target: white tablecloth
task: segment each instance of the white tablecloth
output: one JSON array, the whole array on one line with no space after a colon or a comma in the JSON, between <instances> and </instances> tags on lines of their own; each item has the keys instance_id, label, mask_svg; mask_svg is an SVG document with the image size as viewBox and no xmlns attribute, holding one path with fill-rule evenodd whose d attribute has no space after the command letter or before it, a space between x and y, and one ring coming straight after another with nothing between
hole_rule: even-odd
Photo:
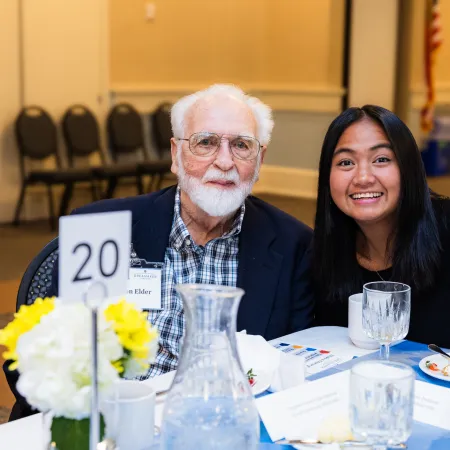
<instances>
[{"instance_id":1,"label":"white tablecloth","mask_svg":"<svg viewBox=\"0 0 450 450\"><path fill-rule=\"evenodd\" d=\"M275 340L271 343L284 342L291 344L305 345L317 348L328 350L344 359L350 359L354 356L361 356L373 352L355 347L348 338L348 332L347 328L337 327L317 327L291 334ZM0 450L41 450L43 439L43 426L41 413L32 416L6 424L0 425ZM161 384L155 378L155 381L147 381L150 383Z\"/></svg>"}]
</instances>

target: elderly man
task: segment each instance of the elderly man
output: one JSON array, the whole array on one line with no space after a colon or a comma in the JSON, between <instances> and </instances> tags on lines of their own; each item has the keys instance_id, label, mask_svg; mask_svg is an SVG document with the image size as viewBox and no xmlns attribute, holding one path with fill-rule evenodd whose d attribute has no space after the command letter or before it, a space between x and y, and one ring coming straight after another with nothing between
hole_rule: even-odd
<instances>
[{"instance_id":1,"label":"elderly man","mask_svg":"<svg viewBox=\"0 0 450 450\"><path fill-rule=\"evenodd\" d=\"M299 221L268 204L249 195L256 180L270 140L273 123L269 107L235 87L226 85L215 85L183 98L173 106L171 118L174 136L171 140L172 172L177 175L178 185L155 193L131 198L104 200L78 209L74 213L92 213L122 210L132 210L132 257L162 263L160 309L149 310L149 319L160 331L160 346L156 361L145 378L176 369L178 360L180 343L184 329L183 304L175 290L175 285L181 283L203 283L242 287L245 292L238 313L237 328L252 334L258 334L270 339L309 327L312 322L313 299L310 288L308 259L306 254L313 232Z\"/></svg>"}]
</instances>

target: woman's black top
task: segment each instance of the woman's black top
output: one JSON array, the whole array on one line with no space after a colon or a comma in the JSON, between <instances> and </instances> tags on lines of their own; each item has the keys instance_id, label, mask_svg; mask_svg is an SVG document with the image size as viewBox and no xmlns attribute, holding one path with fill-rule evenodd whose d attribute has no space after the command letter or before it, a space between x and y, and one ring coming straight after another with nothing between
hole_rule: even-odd
<instances>
[{"instance_id":1,"label":"woman's black top","mask_svg":"<svg viewBox=\"0 0 450 450\"><path fill-rule=\"evenodd\" d=\"M442 249L440 269L437 274L435 283L433 287L422 292L412 292L411 303L411 314L409 332L406 339L427 344L433 343L446 348L450 348L450 225L450 199L441 199L433 202L443 215L438 216ZM317 325L323 325L348 326L348 299L340 299L340 301L330 301L323 298L323 296L317 295L315 313ZM392 268L376 272L367 270L359 266L362 282L359 292L363 292L363 284L370 282L383 280L401 282L403 280L392 280Z\"/></svg>"}]
</instances>

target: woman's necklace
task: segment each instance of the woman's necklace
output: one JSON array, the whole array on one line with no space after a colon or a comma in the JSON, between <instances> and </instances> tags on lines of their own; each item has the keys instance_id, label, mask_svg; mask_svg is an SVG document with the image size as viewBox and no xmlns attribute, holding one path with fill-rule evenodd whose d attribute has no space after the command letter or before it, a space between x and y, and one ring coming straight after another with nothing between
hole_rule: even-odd
<instances>
[{"instance_id":1,"label":"woman's necklace","mask_svg":"<svg viewBox=\"0 0 450 450\"><path fill-rule=\"evenodd\" d=\"M377 270L375 265L373 261L368 257L358 252L356 254L359 265L366 269L370 271L375 272L382 282L383 281L387 281L380 275L379 270L385 270L389 267L382 269Z\"/></svg>"},{"instance_id":2,"label":"woman's necklace","mask_svg":"<svg viewBox=\"0 0 450 450\"><path fill-rule=\"evenodd\" d=\"M380 274L376 269L375 271L378 276L382 281L386 281Z\"/></svg>"}]
</instances>

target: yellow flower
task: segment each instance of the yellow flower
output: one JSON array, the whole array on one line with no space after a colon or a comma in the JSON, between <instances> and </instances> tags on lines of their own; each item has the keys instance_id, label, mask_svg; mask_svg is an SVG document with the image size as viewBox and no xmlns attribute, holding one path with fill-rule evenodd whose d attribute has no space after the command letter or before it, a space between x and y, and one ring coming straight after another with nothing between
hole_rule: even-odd
<instances>
[{"instance_id":1,"label":"yellow flower","mask_svg":"<svg viewBox=\"0 0 450 450\"><path fill-rule=\"evenodd\" d=\"M114 367L118 374L122 374L124 371L123 363L122 360L117 360L112 363L113 367Z\"/></svg>"},{"instance_id":2,"label":"yellow flower","mask_svg":"<svg viewBox=\"0 0 450 450\"><path fill-rule=\"evenodd\" d=\"M31 330L36 325L39 323L42 317L50 312L54 309L54 298L37 298L35 302L31 305L22 305L17 313L14 314L14 320L9 323L3 330L0 330L0 345L5 346L7 350L2 354L4 359L14 361L9 367L10 370L15 370L18 366L16 348L19 337Z\"/></svg>"},{"instance_id":3,"label":"yellow flower","mask_svg":"<svg viewBox=\"0 0 450 450\"><path fill-rule=\"evenodd\" d=\"M118 336L120 342L126 353L130 354L132 359L134 359L142 369L148 368L151 357L151 343L158 338L158 334L155 328L151 326L146 317L146 313L138 310L134 305L123 300L117 303L109 305L105 310L104 314L106 319L111 322L114 330Z\"/></svg>"}]
</instances>

